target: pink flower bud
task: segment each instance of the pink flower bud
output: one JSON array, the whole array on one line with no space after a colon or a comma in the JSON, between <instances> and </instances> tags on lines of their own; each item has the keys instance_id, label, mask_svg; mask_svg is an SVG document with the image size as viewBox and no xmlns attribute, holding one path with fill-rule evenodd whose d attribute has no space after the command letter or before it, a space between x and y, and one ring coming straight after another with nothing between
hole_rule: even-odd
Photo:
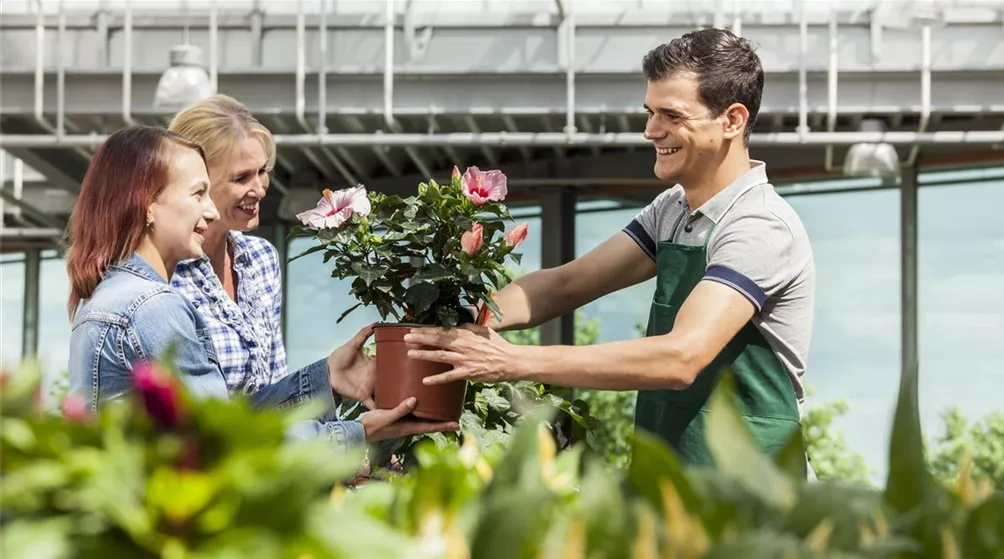
<instances>
[{"instance_id":1,"label":"pink flower bud","mask_svg":"<svg viewBox=\"0 0 1004 559\"><path fill-rule=\"evenodd\" d=\"M181 422L183 414L180 391L176 380L153 364L146 361L140 361L134 367L134 382L147 413L152 420L162 427L169 428L176 426Z\"/></svg>"},{"instance_id":2,"label":"pink flower bud","mask_svg":"<svg viewBox=\"0 0 1004 559\"><path fill-rule=\"evenodd\" d=\"M518 225L506 233L504 237L504 240L507 245L514 248L519 246L526 240L528 233L528 224L524 222Z\"/></svg>"},{"instance_id":3,"label":"pink flower bud","mask_svg":"<svg viewBox=\"0 0 1004 559\"><path fill-rule=\"evenodd\" d=\"M461 174L459 169L456 165L453 167L452 176L452 181L455 182L459 181L461 178Z\"/></svg>"},{"instance_id":4,"label":"pink flower bud","mask_svg":"<svg viewBox=\"0 0 1004 559\"><path fill-rule=\"evenodd\" d=\"M84 397L76 393L69 393L61 404L62 412L64 419L73 422L83 421L87 414L87 405Z\"/></svg>"},{"instance_id":5,"label":"pink flower bud","mask_svg":"<svg viewBox=\"0 0 1004 559\"><path fill-rule=\"evenodd\" d=\"M480 224L474 224L471 231L466 231L461 237L461 247L463 252L471 256L477 252L483 245L483 226Z\"/></svg>"}]
</instances>

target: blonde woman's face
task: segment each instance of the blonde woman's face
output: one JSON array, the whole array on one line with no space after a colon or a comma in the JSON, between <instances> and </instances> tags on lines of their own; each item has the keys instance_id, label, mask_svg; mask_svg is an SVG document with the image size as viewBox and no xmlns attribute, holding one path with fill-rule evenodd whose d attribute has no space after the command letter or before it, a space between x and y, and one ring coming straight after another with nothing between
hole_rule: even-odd
<instances>
[{"instance_id":1,"label":"blonde woman's face","mask_svg":"<svg viewBox=\"0 0 1004 559\"><path fill-rule=\"evenodd\" d=\"M212 167L210 173L214 182L211 194L220 215L219 223L227 229L245 232L255 229L259 224L260 201L265 197L269 186L269 177L268 160L263 144L256 137L246 137L240 144L238 157L230 168Z\"/></svg>"}]
</instances>

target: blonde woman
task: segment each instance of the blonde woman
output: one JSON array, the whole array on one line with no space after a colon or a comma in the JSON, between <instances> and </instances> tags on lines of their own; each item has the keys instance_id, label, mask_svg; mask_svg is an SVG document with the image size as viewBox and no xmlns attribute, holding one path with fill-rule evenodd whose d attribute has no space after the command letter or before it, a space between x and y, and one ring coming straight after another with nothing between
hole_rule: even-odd
<instances>
[{"instance_id":1,"label":"blonde woman","mask_svg":"<svg viewBox=\"0 0 1004 559\"><path fill-rule=\"evenodd\" d=\"M287 377L285 348L281 332L282 284L280 264L276 248L265 239L244 234L259 226L259 207L269 188L269 175L276 159L276 146L272 135L241 103L225 95L217 95L188 107L174 117L169 129L201 146L205 153L212 187L210 192L220 216L206 231L202 257L181 262L177 268L172 283L199 311L206 323L220 361L229 390L249 394L273 389L277 381ZM304 394L293 395L293 400L310 398L310 386L330 386L338 395L354 399L373 409L374 365L360 348L373 331L368 327L357 333L353 339L327 356L291 374L300 376L304 382L283 382L282 386L300 386ZM414 434L457 429L457 423L426 423L401 420L384 429L379 439L396 438ZM279 394L274 400L288 403L291 394ZM356 435L373 440L372 433L364 432Z\"/></svg>"}]
</instances>

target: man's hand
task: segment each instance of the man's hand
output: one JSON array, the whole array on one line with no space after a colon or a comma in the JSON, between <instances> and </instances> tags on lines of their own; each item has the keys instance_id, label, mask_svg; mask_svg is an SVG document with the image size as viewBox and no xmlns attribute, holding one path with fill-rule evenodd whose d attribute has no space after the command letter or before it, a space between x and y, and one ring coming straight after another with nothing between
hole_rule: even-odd
<instances>
[{"instance_id":1,"label":"man's hand","mask_svg":"<svg viewBox=\"0 0 1004 559\"><path fill-rule=\"evenodd\" d=\"M417 404L417 400L413 397L406 400L393 409L389 410L380 410L374 409L363 414L360 420L364 428L367 442L372 442L434 432L455 431L459 429L459 422L431 422L415 420L403 420L402 418L409 414Z\"/></svg>"},{"instance_id":2,"label":"man's hand","mask_svg":"<svg viewBox=\"0 0 1004 559\"><path fill-rule=\"evenodd\" d=\"M327 359L328 374L331 388L340 395L359 401L369 409L375 409L376 405L373 397L376 380L376 373L375 360L362 352L367 341L374 331L372 323L360 330L352 339L332 352Z\"/></svg>"},{"instance_id":3,"label":"man's hand","mask_svg":"<svg viewBox=\"0 0 1004 559\"><path fill-rule=\"evenodd\" d=\"M438 349L409 350L408 357L454 365L454 369L443 374L427 377L422 382L427 385L436 385L461 380L471 380L479 382L492 383L518 379L524 370L522 363L527 351L516 351L516 347L489 328L481 326L467 325L447 330L436 328L423 328L413 329L405 337L405 343L432 347Z\"/></svg>"}]
</instances>

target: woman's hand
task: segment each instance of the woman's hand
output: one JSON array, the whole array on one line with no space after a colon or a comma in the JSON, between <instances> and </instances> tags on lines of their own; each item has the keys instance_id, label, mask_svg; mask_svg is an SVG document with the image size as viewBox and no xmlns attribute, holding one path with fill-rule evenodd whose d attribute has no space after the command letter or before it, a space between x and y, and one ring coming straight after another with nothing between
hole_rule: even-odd
<instances>
[{"instance_id":1,"label":"woman's hand","mask_svg":"<svg viewBox=\"0 0 1004 559\"><path fill-rule=\"evenodd\" d=\"M413 397L407 399L392 410L382 410L374 409L363 414L360 420L364 428L367 442L372 442L434 432L455 431L459 429L459 422L431 422L416 420L403 420L416 406L417 400Z\"/></svg>"},{"instance_id":2,"label":"woman's hand","mask_svg":"<svg viewBox=\"0 0 1004 559\"><path fill-rule=\"evenodd\" d=\"M360 330L352 339L332 352L327 359L328 374L331 387L334 391L341 395L358 401L371 410L375 408L374 393L376 381L375 360L362 352L367 341L374 331L372 323Z\"/></svg>"}]
</instances>

